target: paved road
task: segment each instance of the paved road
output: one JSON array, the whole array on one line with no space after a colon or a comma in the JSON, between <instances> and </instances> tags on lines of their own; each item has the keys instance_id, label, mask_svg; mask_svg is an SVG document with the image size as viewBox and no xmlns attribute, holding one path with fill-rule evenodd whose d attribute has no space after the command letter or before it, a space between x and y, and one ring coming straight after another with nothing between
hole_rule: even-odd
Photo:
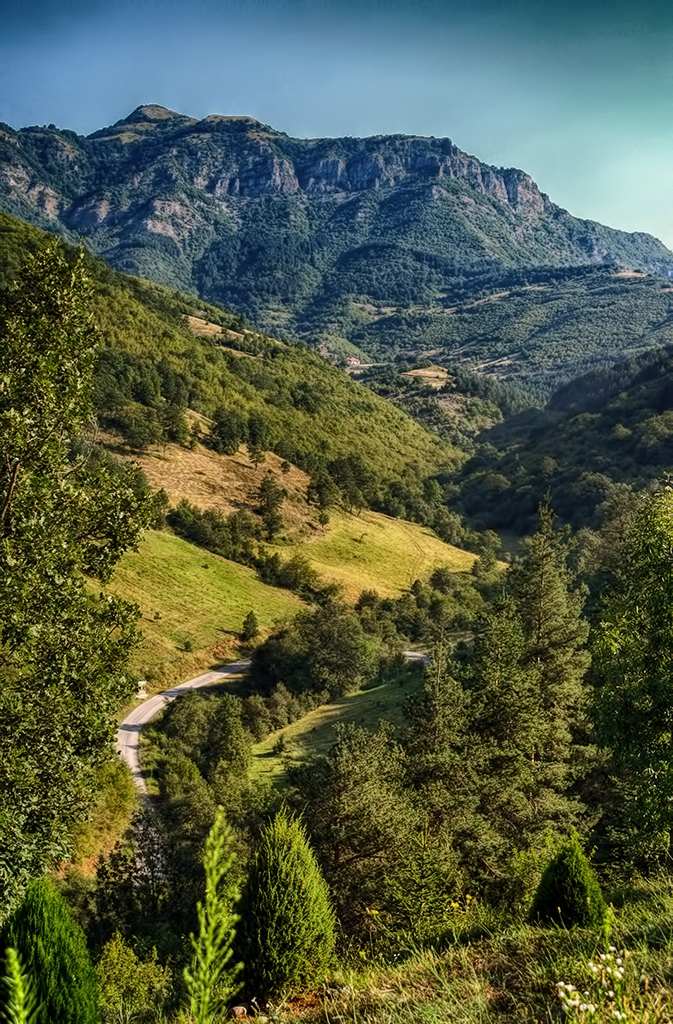
<instances>
[{"instance_id":1,"label":"paved road","mask_svg":"<svg viewBox=\"0 0 673 1024\"><path fill-rule=\"evenodd\" d=\"M239 673L247 669L251 663L248 659L228 664L155 695L137 706L120 725L117 734L117 751L125 759L129 766L136 785L143 794L147 792L139 761L139 743L140 733L144 725L154 718L165 705L192 689L215 684L222 681L228 675Z\"/></svg>"},{"instance_id":2,"label":"paved road","mask_svg":"<svg viewBox=\"0 0 673 1024\"><path fill-rule=\"evenodd\" d=\"M239 673L246 670L250 664L249 659L228 664L162 692L146 700L135 708L120 725L117 734L117 751L129 765L135 784L142 794L147 795L147 789L139 761L139 745L140 733L144 725L154 718L165 705L192 689L215 684L222 681L226 676ZM429 658L420 652L405 651L405 657L411 661L419 661L429 665Z\"/></svg>"}]
</instances>

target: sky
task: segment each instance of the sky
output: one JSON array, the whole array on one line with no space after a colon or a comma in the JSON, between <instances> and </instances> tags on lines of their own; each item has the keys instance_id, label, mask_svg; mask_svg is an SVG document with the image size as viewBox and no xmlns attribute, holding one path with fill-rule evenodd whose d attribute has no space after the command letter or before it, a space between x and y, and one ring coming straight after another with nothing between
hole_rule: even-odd
<instances>
[{"instance_id":1,"label":"sky","mask_svg":"<svg viewBox=\"0 0 673 1024\"><path fill-rule=\"evenodd\" d=\"M41 0L0 0L0 119L15 127L52 123L86 134L121 119L142 103L156 103L200 118L210 113L247 114L297 137L401 133L451 137L459 147L494 165L523 167L555 201L575 214L630 231L650 231L673 248L673 4L652 0L625 3L621 0L305 0Z\"/></svg>"}]
</instances>

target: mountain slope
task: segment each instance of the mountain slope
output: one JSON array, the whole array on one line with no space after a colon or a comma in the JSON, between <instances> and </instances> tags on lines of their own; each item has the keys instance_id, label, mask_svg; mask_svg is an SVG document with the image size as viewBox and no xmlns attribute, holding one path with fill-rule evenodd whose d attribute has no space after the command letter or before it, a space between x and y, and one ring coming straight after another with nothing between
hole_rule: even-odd
<instances>
[{"instance_id":1,"label":"mountain slope","mask_svg":"<svg viewBox=\"0 0 673 1024\"><path fill-rule=\"evenodd\" d=\"M478 451L452 480L455 506L471 518L480 529L489 528L525 533L533 528L537 505L549 492L554 510L575 527L600 525L600 504L618 495L623 484L638 489L673 471L673 344L652 353L647 353L577 379L555 393L546 409L526 411L481 434Z\"/></svg>"},{"instance_id":2,"label":"mountain slope","mask_svg":"<svg viewBox=\"0 0 673 1024\"><path fill-rule=\"evenodd\" d=\"M455 449L303 345L280 343L269 337L244 330L231 314L153 284L115 272L99 260L88 259L94 286L93 301L102 336L95 381L95 399L101 424L120 432L138 448L169 441L190 445L195 439L184 414L188 409L197 412L198 432L209 442L211 418L219 416L227 428L237 429L233 449L249 441L262 462L267 450L318 478L329 477L352 505L369 504L384 511L429 521L423 499L424 478L456 465L460 458ZM48 236L12 218L0 213L0 263L8 281L25 250L42 245ZM205 337L188 327L205 322L212 325Z\"/></svg>"},{"instance_id":3,"label":"mountain slope","mask_svg":"<svg viewBox=\"0 0 673 1024\"><path fill-rule=\"evenodd\" d=\"M504 269L612 263L662 274L673 273L673 254L657 239L642 233L629 234L576 218L550 201L524 171L493 168L462 152L450 140L400 136L309 140L293 139L250 118L212 115L199 121L157 106L144 106L121 121L86 138L51 126L16 130L0 125L0 205L8 212L73 239L81 234L91 249L118 268L247 312L263 329L297 333L336 348L351 340L353 303L430 308L460 286L468 292Z\"/></svg>"}]
</instances>

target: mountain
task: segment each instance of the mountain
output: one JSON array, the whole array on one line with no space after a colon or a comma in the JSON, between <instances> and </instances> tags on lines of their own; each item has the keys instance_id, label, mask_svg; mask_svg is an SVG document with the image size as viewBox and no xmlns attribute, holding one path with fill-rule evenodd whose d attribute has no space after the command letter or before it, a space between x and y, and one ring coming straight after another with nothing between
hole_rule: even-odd
<instances>
[{"instance_id":1,"label":"mountain","mask_svg":"<svg viewBox=\"0 0 673 1024\"><path fill-rule=\"evenodd\" d=\"M520 283L535 269L604 265L673 276L673 255L660 241L644 233L626 233L576 218L553 203L524 171L491 167L461 151L451 140L398 135L333 139L294 139L251 118L214 115L199 120L151 104L86 138L51 125L16 130L0 124L0 209L73 241L82 236L91 250L119 269L246 313L263 330L306 338L334 352L352 350L353 341L364 353L379 354L401 347L454 349L471 343L469 331L455 331L454 305L506 290L514 272ZM413 321L412 337L405 316Z\"/></svg>"}]
</instances>

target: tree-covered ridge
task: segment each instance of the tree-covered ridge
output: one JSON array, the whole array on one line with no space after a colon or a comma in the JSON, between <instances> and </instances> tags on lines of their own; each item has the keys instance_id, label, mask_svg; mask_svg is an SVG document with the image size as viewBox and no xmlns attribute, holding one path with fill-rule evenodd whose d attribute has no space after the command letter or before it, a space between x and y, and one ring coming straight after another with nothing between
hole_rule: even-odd
<instances>
[{"instance_id":1,"label":"tree-covered ridge","mask_svg":"<svg viewBox=\"0 0 673 1024\"><path fill-rule=\"evenodd\" d=\"M627 487L637 490L650 485L673 468L673 348L669 345L653 353L646 353L576 379L555 393L546 409L521 412L481 435L475 453L452 481L455 507L473 519L477 526L526 533L533 520L538 503L548 491L559 515L576 527L600 525L602 505L616 501Z\"/></svg>"},{"instance_id":2,"label":"tree-covered ridge","mask_svg":"<svg viewBox=\"0 0 673 1024\"><path fill-rule=\"evenodd\" d=\"M384 504L394 487L404 496L412 492L422 494L422 479L458 463L457 451L303 345L280 342L245 330L240 318L154 284L119 274L92 257L86 261L94 283L93 304L101 338L95 374L94 398L100 422L121 431L139 446L167 438L188 444L191 436L183 415L187 407L215 421L215 436L224 446L246 442L263 459L264 450L272 450L318 477L325 472L355 503ZM45 235L5 215L0 215L0 250L10 274L23 248L39 248ZM189 330L184 318L189 314L204 316L234 333L225 337L198 337Z\"/></svg>"},{"instance_id":3,"label":"tree-covered ridge","mask_svg":"<svg viewBox=\"0 0 673 1024\"><path fill-rule=\"evenodd\" d=\"M576 218L552 203L523 171L491 167L462 152L450 140L400 136L307 140L293 139L250 118L211 116L200 121L151 105L86 138L51 126L16 130L0 125L0 205L8 212L72 239L82 235L91 249L120 269L246 312L264 330L296 333L334 348L354 340L353 303L400 306L430 314L435 305L461 292L479 293L487 279L515 269L613 264L667 274L673 265L673 256L661 242L644 233L629 234Z\"/></svg>"},{"instance_id":4,"label":"tree-covered ridge","mask_svg":"<svg viewBox=\"0 0 673 1024\"><path fill-rule=\"evenodd\" d=\"M573 378L625 356L673 341L673 292L668 281L658 276L620 272L615 268L544 268L465 280L465 284L436 298L430 307L391 308L383 303L366 309L349 301L342 306L347 335L359 348L383 360L396 353L410 357L431 354L431 358L453 368L462 367L518 385L540 399L546 399L553 391Z\"/></svg>"}]
</instances>

